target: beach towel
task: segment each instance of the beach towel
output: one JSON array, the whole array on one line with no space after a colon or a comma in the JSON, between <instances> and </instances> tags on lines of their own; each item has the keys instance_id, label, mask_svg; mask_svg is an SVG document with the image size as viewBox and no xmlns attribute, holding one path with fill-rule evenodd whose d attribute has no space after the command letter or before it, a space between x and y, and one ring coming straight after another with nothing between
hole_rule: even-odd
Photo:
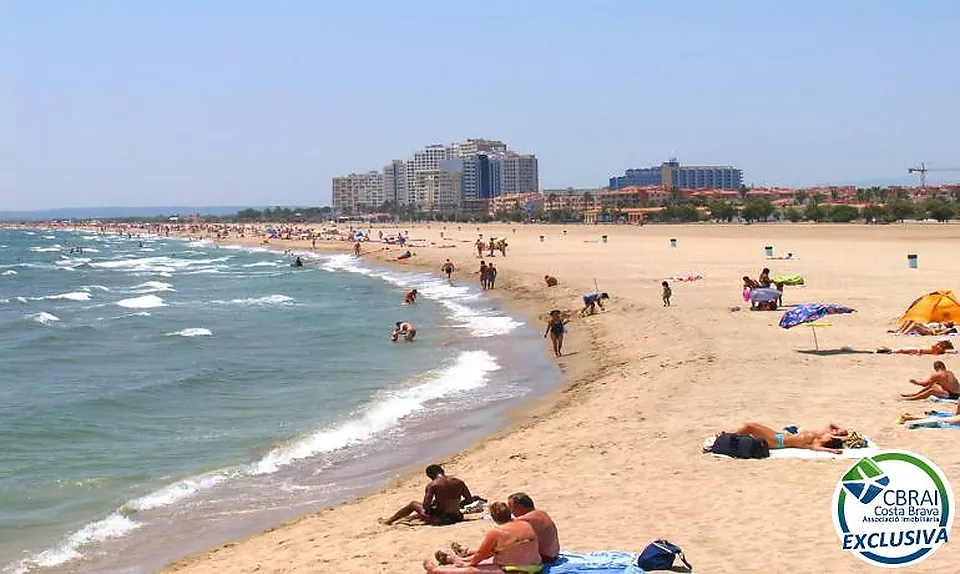
<instances>
[{"instance_id":1,"label":"beach towel","mask_svg":"<svg viewBox=\"0 0 960 574\"><path fill-rule=\"evenodd\" d=\"M575 553L563 552L555 562L545 566L542 572L546 574L643 574L643 570L636 566L638 553L633 553L617 551L599 551L588 553Z\"/></svg>"},{"instance_id":2,"label":"beach towel","mask_svg":"<svg viewBox=\"0 0 960 574\"><path fill-rule=\"evenodd\" d=\"M801 459L857 459L878 454L880 450L872 441L863 437L872 446L856 449L843 449L840 455L827 452L815 451L807 449L788 448L782 449L771 449L769 459L784 459L788 458ZM724 455L720 455L709 451L716 437L712 436L704 440L703 445L703 452L708 453L717 458L733 458Z\"/></svg>"},{"instance_id":3,"label":"beach towel","mask_svg":"<svg viewBox=\"0 0 960 574\"><path fill-rule=\"evenodd\" d=\"M938 420L939 419L954 416L955 413L934 411L931 411L928 418L912 421L908 421L904 424L910 429L950 428L960 428L960 423L948 423Z\"/></svg>"},{"instance_id":4,"label":"beach towel","mask_svg":"<svg viewBox=\"0 0 960 574\"><path fill-rule=\"evenodd\" d=\"M932 402L937 402L957 404L958 400L957 399L943 398L938 397L934 396L932 396L928 398Z\"/></svg>"},{"instance_id":5,"label":"beach towel","mask_svg":"<svg viewBox=\"0 0 960 574\"><path fill-rule=\"evenodd\" d=\"M799 274L794 274L790 275L782 275L776 276L772 279L774 283L781 284L789 286L797 286L804 285L805 281L803 276Z\"/></svg>"}]
</instances>

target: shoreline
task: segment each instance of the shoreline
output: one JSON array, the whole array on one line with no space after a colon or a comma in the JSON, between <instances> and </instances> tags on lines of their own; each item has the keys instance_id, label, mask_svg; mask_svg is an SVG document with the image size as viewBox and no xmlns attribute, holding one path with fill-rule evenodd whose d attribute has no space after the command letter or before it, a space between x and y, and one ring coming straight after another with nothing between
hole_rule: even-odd
<instances>
[{"instance_id":1,"label":"shoreline","mask_svg":"<svg viewBox=\"0 0 960 574\"><path fill-rule=\"evenodd\" d=\"M908 378L929 371L929 358L865 354L810 355L810 331L776 329L777 313L729 312L739 298L739 277L767 265L778 271L804 273L808 285L786 291L786 303L820 300L850 303L860 311L821 335L821 345L864 349L918 343L885 333L888 325L915 297L936 287L956 288L951 266L956 226L847 226L843 225L570 227L569 236L560 236L563 226L515 226L492 224L479 226L484 234L511 239L510 257L494 259L500 269L497 293L511 313L524 308L534 318L551 308L577 309L580 294L593 288L595 279L612 297L607 312L572 322L561 366L565 376L560 389L516 410L509 426L442 462L491 501L523 489L558 522L563 548L572 551L614 549L637 551L658 537L680 544L700 571L872 571L854 557L840 551L827 508L834 487L850 461L726 461L699 454L702 438L751 420L773 425L841 423L860 431L883 448L904 448L927 455L960 485L960 461L948 431L907 431L891 423L899 411L927 404L905 404L894 398ZM422 571L420 562L453 539L473 545L487 528L483 521L470 521L446 528L382 527L375 522L422 492L421 469L410 468L389 485L350 502L313 512L260 533L168 564L164 572L294 572L389 573ZM421 267L435 272L446 256L467 272L473 272L475 225L449 234L455 249L419 249L413 263L384 262L403 268ZM674 283L674 308L660 307L659 280L692 272L703 273L703 281ZM920 572L942 571L960 550L949 544L914 569ZM769 261L763 257L764 244L797 254L795 261ZM767 553L737 547L743 538L762 536ZM408 226L412 235L435 237L442 225ZM907 270L904 259L907 252L920 253L920 270ZM541 287L546 271L560 278L559 288ZM667 238L679 238L679 247L669 248ZM329 250L350 249L347 242ZM601 244L601 231L612 240Z\"/></svg>"},{"instance_id":2,"label":"shoreline","mask_svg":"<svg viewBox=\"0 0 960 574\"><path fill-rule=\"evenodd\" d=\"M428 455L434 450L443 458L451 452L457 452L502 431L505 426L509 426L515 415L510 406L494 401L486 404L471 407L463 421L472 420L464 430L471 433L468 438L438 437L430 440L436 444L424 452ZM218 528L234 533L224 537L212 536L205 549L221 546L238 537L248 537L266 529L276 528L277 524L295 520L309 512L315 512L317 507L311 508L296 505L291 512L275 513L271 521L269 515L252 529L239 526L225 529L222 525ZM252 241L216 241L220 247L239 246L245 248L263 249L276 254L283 254L288 247L304 255L311 253L320 257L346 252L349 247L336 244L325 244L323 249L313 250L303 249L303 245L292 242L277 241L268 246L260 245ZM420 455L416 463L401 464L395 467L393 462L389 471L378 470L376 481L358 491L361 497L385 488L403 477L414 474L413 468L432 462L436 457ZM390 285L393 281L380 277L381 272L398 271L408 273L427 274L440 277L438 273L431 273L428 267L421 265L389 265L389 260L384 257L385 252L366 258L366 264L376 272L372 280ZM114 571L125 566L112 560L92 557L71 562L59 567L44 569L48 571L95 571L99 566ZM538 376L527 380L534 385L518 399L524 404L538 400L558 385L552 375L548 377ZM522 337L515 341L525 349L531 345L539 351L544 351L529 331L499 335L508 340L512 337ZM518 365L517 361L523 361L520 355L514 356L508 352L502 355L498 351L498 358L507 369ZM323 503L321 508L331 508L359 498L355 492L344 498L339 496L328 503ZM175 561L206 550L199 548L186 553L177 554L163 562ZM506 304L502 298L484 298L495 303L495 308L504 308ZM514 312L503 309L503 313L529 323L526 317ZM156 554L155 550L147 550L143 560L150 561ZM467 276L458 283L476 288ZM183 236L175 238L185 243L192 238ZM117 548L130 548L130 542L120 544ZM364 463L360 460L358 465L370 467L370 463ZM528 329L531 324L525 324L518 329ZM349 476L351 472L343 471L340 476ZM535 322L532 326L532 332L538 331ZM448 311L440 311L444 316L448 316ZM196 524L188 527L196 530ZM486 413L484 417L478 418L481 413ZM337 273L348 273L343 269ZM503 346L495 342L494 347ZM492 421L494 415L499 422ZM211 240L210 249L215 244ZM494 315L501 314L495 311ZM481 345L485 348L490 345Z\"/></svg>"}]
</instances>

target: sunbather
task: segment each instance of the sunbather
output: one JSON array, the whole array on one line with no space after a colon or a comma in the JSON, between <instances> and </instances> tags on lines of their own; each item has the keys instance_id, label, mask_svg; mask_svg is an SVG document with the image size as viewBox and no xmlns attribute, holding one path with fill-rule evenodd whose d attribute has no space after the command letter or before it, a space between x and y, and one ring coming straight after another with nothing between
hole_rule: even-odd
<instances>
[{"instance_id":1,"label":"sunbather","mask_svg":"<svg viewBox=\"0 0 960 574\"><path fill-rule=\"evenodd\" d=\"M906 412L901 414L899 419L897 422L901 424L905 422L927 419L934 415L936 413L927 413L919 415L914 415ZM936 422L947 424L960 424L960 403L958 405L954 415L945 417L940 417L936 418Z\"/></svg>"},{"instance_id":2,"label":"sunbather","mask_svg":"<svg viewBox=\"0 0 960 574\"><path fill-rule=\"evenodd\" d=\"M537 535L540 556L544 564L552 563L558 559L560 551L560 544L558 536L558 530L554 522L546 512L535 508L533 500L526 493L520 492L509 495L507 503L509 508L516 519L529 522ZM450 545L452 549L462 560L468 560L473 557L474 552L455 542Z\"/></svg>"},{"instance_id":3,"label":"sunbather","mask_svg":"<svg viewBox=\"0 0 960 574\"><path fill-rule=\"evenodd\" d=\"M922 323L912 320L906 320L898 329L891 331L899 334L906 335L937 336L958 333L954 323L950 322L938 323Z\"/></svg>"},{"instance_id":4,"label":"sunbather","mask_svg":"<svg viewBox=\"0 0 960 574\"><path fill-rule=\"evenodd\" d=\"M911 383L923 387L922 390L912 393L906 393L900 395L907 400L916 400L925 399L931 396L935 396L944 399L960 399L960 383L952 372L948 370L943 362L938 360L933 363L934 372L925 381L920 381L913 379L908 380Z\"/></svg>"},{"instance_id":5,"label":"sunbather","mask_svg":"<svg viewBox=\"0 0 960 574\"><path fill-rule=\"evenodd\" d=\"M778 432L771 428L757 423L747 423L734 432L738 434L746 434L765 441L770 449L796 448L827 452L835 454L841 454L844 440L852 436L849 431L833 424L828 425L824 430L816 431L801 431L794 434L786 432Z\"/></svg>"},{"instance_id":6,"label":"sunbather","mask_svg":"<svg viewBox=\"0 0 960 574\"><path fill-rule=\"evenodd\" d=\"M513 519L508 505L502 502L493 502L489 507L490 514L496 524L485 536L478 549L468 561L442 551L436 552L436 558L447 564L441 565L429 559L424 561L423 566L426 572L440 574L472 574L513 572L527 574L537 574L541 572L542 566L537 536L533 527L529 522Z\"/></svg>"},{"instance_id":7,"label":"sunbather","mask_svg":"<svg viewBox=\"0 0 960 574\"><path fill-rule=\"evenodd\" d=\"M940 340L929 348L915 348L899 349L893 350L887 347L882 347L877 349L876 353L889 354L926 355L942 355L950 352L954 352L954 345L948 340Z\"/></svg>"},{"instance_id":8,"label":"sunbather","mask_svg":"<svg viewBox=\"0 0 960 574\"><path fill-rule=\"evenodd\" d=\"M413 501L406 505L389 518L380 522L386 525L391 525L402 518L415 517L428 524L441 526L457 523L463 520L463 515L461 511L461 501L469 501L473 498L466 484L458 478L445 476L443 469L439 465L433 464L426 468L426 474L432 480L426 488L423 502Z\"/></svg>"}]
</instances>

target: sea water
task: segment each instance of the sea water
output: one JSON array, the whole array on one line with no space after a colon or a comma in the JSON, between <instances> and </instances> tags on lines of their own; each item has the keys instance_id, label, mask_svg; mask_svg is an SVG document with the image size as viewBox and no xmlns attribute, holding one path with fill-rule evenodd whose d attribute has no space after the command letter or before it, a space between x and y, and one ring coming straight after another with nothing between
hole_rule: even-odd
<instances>
[{"instance_id":1,"label":"sea water","mask_svg":"<svg viewBox=\"0 0 960 574\"><path fill-rule=\"evenodd\" d=\"M353 257L304 254L305 268L292 268L290 256L261 249L218 246L210 242L83 232L13 229L0 231L0 572L46 571L147 572L170 560L258 530L303 512L346 500L389 480L401 469L459 449L504 423L505 412L521 397L544 391L560 379L555 365L544 357L538 334L482 296L472 283L448 282L431 275L378 268ZM417 325L415 343L393 343L388 339L395 320ZM416 305L401 306L404 291L417 287L421 296Z\"/></svg>"}]
</instances>

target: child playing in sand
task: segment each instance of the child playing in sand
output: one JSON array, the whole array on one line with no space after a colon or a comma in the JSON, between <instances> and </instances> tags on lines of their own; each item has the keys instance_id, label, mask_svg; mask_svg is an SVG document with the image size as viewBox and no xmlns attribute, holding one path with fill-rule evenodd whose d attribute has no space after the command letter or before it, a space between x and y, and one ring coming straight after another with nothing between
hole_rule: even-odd
<instances>
[{"instance_id":1,"label":"child playing in sand","mask_svg":"<svg viewBox=\"0 0 960 574\"><path fill-rule=\"evenodd\" d=\"M663 306L667 307L671 305L670 299L672 295L672 290L667 281L665 279L662 283L663 292L662 293Z\"/></svg>"}]
</instances>

